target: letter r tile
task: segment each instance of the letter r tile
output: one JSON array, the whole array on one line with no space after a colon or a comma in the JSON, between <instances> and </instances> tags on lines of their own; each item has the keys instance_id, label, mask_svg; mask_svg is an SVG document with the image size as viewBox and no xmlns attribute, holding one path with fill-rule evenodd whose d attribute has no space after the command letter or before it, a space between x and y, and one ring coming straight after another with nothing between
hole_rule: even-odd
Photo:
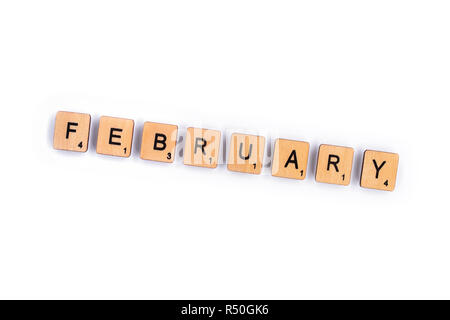
<instances>
[{"instance_id":1,"label":"letter r tile","mask_svg":"<svg viewBox=\"0 0 450 320\"><path fill-rule=\"evenodd\" d=\"M143 129L141 151L141 159L172 163L175 158L175 151L178 133L178 126L174 125L150 122L146 122Z\"/></svg>"},{"instance_id":2,"label":"letter r tile","mask_svg":"<svg viewBox=\"0 0 450 320\"><path fill-rule=\"evenodd\" d=\"M398 166L399 158L399 154L370 150L366 150L364 154L360 183L361 187L380 190L391 191L395 189Z\"/></svg>"},{"instance_id":3,"label":"letter r tile","mask_svg":"<svg viewBox=\"0 0 450 320\"><path fill-rule=\"evenodd\" d=\"M99 124L97 146L97 153L107 155L123 157L130 157L131 152L134 128L134 122L133 120L103 116L100 119Z\"/></svg>"},{"instance_id":4,"label":"letter r tile","mask_svg":"<svg viewBox=\"0 0 450 320\"><path fill-rule=\"evenodd\" d=\"M91 118L90 114L77 113L61 111L57 113L55 123L54 139L53 143L55 149L80 152L86 152L88 149L89 138Z\"/></svg>"},{"instance_id":5,"label":"letter r tile","mask_svg":"<svg viewBox=\"0 0 450 320\"><path fill-rule=\"evenodd\" d=\"M347 147L328 145L320 145L319 150L316 171L316 181L318 182L348 186L350 184L354 152L353 148Z\"/></svg>"},{"instance_id":6,"label":"letter r tile","mask_svg":"<svg viewBox=\"0 0 450 320\"><path fill-rule=\"evenodd\" d=\"M231 137L230 149L229 153L228 164L227 163L228 170L233 171L252 174L260 174L262 169L265 145L265 137L261 136L234 133Z\"/></svg>"},{"instance_id":7,"label":"letter r tile","mask_svg":"<svg viewBox=\"0 0 450 320\"><path fill-rule=\"evenodd\" d=\"M217 168L220 147L221 133L220 131L206 129L194 128L191 127L187 129L184 156L184 164L187 165L209 168Z\"/></svg>"}]
</instances>

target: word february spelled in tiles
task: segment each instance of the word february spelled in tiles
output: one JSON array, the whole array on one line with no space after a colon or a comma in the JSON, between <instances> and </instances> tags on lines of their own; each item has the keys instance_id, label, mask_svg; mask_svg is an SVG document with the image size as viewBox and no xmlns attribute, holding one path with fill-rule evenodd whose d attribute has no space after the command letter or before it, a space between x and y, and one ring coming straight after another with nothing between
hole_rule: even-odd
<instances>
[{"instance_id":1,"label":"word february spelled in tiles","mask_svg":"<svg viewBox=\"0 0 450 320\"><path fill-rule=\"evenodd\" d=\"M316 182L346 186L350 184L353 164L354 148L322 144L319 148L316 167ZM230 145L227 166L228 170L256 175L262 172L266 140L263 136L233 133L230 138ZM310 146L308 142L283 139L279 138L275 142L272 164L272 176L277 177L302 180L306 178ZM361 187L380 190L391 191L395 189L399 158L398 154L371 150L366 150L363 158L360 182ZM186 132L184 148L184 164L213 169L217 167L219 160L219 152L221 144L221 132L216 130L189 127ZM90 132L91 116L87 114L61 111L57 113L55 121L54 142L54 149L80 152L87 152ZM178 136L178 125L146 122L143 127L140 157L144 160L158 161L169 163L174 162ZM130 157L134 131L134 120L102 116L99 121L97 141L97 153L107 155L122 157Z\"/></svg>"}]
</instances>

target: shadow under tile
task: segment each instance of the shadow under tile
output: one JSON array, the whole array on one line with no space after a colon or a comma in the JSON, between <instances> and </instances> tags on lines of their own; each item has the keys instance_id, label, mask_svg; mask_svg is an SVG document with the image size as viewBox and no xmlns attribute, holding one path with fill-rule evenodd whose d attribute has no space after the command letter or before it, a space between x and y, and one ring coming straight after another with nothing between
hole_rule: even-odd
<instances>
[{"instance_id":1,"label":"shadow under tile","mask_svg":"<svg viewBox=\"0 0 450 320\"><path fill-rule=\"evenodd\" d=\"M145 123L137 123L135 122L134 134L132 150L132 156L140 158L140 153L142 141L142 135L144 124Z\"/></svg>"},{"instance_id":2,"label":"shadow under tile","mask_svg":"<svg viewBox=\"0 0 450 320\"><path fill-rule=\"evenodd\" d=\"M318 155L318 153L320 145L314 144L315 145L310 145L310 157L308 167L308 174L310 178L315 180L316 170Z\"/></svg>"},{"instance_id":3,"label":"shadow under tile","mask_svg":"<svg viewBox=\"0 0 450 320\"><path fill-rule=\"evenodd\" d=\"M356 150L355 153L353 163L353 168L351 182L353 184L358 185L360 184L360 180L361 174L362 164L364 153L364 152L360 150Z\"/></svg>"}]
</instances>

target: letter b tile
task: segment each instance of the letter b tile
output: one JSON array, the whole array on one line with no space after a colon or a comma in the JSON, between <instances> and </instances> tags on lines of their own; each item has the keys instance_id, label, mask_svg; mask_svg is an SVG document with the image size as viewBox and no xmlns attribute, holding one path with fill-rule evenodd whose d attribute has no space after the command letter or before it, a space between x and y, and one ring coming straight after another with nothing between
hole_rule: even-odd
<instances>
[{"instance_id":1,"label":"letter b tile","mask_svg":"<svg viewBox=\"0 0 450 320\"><path fill-rule=\"evenodd\" d=\"M231 140L227 170L252 174L260 174L262 169L265 144L265 137L253 135L239 134L235 133L231 135Z\"/></svg>"},{"instance_id":2,"label":"letter b tile","mask_svg":"<svg viewBox=\"0 0 450 320\"><path fill-rule=\"evenodd\" d=\"M341 185L349 185L351 177L352 168L354 151L353 148L347 147L327 145L320 145L316 170L316 181L318 182Z\"/></svg>"},{"instance_id":3,"label":"letter b tile","mask_svg":"<svg viewBox=\"0 0 450 320\"><path fill-rule=\"evenodd\" d=\"M178 130L178 126L174 125L150 122L146 122L143 129L141 151L141 159L172 163L175 158L175 151L177 140Z\"/></svg>"},{"instance_id":4,"label":"letter b tile","mask_svg":"<svg viewBox=\"0 0 450 320\"><path fill-rule=\"evenodd\" d=\"M103 116L100 119L99 124L97 146L97 153L107 155L123 157L130 157L131 151L134 128L134 122L133 120Z\"/></svg>"},{"instance_id":5,"label":"letter b tile","mask_svg":"<svg viewBox=\"0 0 450 320\"><path fill-rule=\"evenodd\" d=\"M380 152L382 151L365 150L360 183L361 187L380 190L391 191L395 190L397 172L399 159L399 155L394 153Z\"/></svg>"},{"instance_id":6,"label":"letter b tile","mask_svg":"<svg viewBox=\"0 0 450 320\"><path fill-rule=\"evenodd\" d=\"M54 139L53 143L55 149L80 152L86 152L88 149L89 136L90 130L91 116L88 114L68 112L61 111L57 113L55 123Z\"/></svg>"}]
</instances>

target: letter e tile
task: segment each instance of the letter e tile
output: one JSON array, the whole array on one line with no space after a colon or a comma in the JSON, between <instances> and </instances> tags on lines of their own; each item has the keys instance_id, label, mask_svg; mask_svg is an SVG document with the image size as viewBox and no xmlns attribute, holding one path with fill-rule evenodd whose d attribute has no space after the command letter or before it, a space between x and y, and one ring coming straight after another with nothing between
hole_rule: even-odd
<instances>
[{"instance_id":1,"label":"letter e tile","mask_svg":"<svg viewBox=\"0 0 450 320\"><path fill-rule=\"evenodd\" d=\"M133 120L103 116L100 119L99 124L97 146L97 153L107 155L123 157L129 157L131 153L132 144L134 128L134 122Z\"/></svg>"}]
</instances>

